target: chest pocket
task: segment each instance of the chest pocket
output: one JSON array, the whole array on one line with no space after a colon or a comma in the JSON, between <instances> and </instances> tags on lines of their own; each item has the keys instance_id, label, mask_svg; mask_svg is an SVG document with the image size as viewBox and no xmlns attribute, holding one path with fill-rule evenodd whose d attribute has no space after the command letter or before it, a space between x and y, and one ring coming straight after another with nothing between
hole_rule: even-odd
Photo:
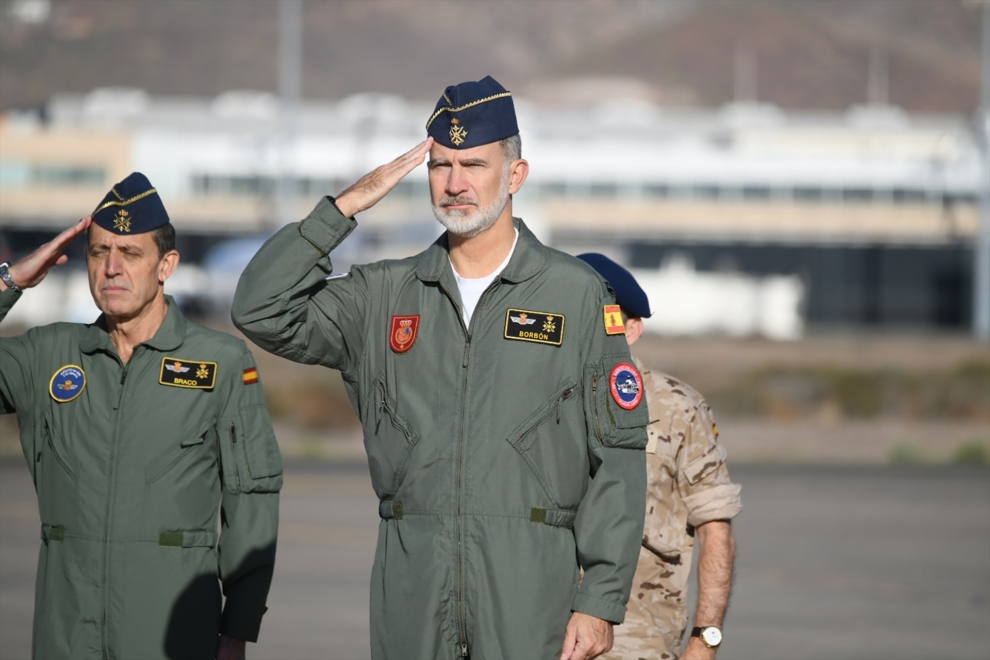
<instances>
[{"instance_id":1,"label":"chest pocket","mask_svg":"<svg viewBox=\"0 0 990 660\"><path fill-rule=\"evenodd\" d=\"M155 482L181 463L194 463L206 453L212 456L217 440L217 432L215 426L215 420L211 420L194 433L188 434L183 434L178 443L164 450L149 463L145 470L146 482L150 484Z\"/></svg>"},{"instance_id":2,"label":"chest pocket","mask_svg":"<svg viewBox=\"0 0 990 660\"><path fill-rule=\"evenodd\" d=\"M533 472L553 506L560 507L560 498L553 483L552 470L560 467L567 457L566 448L554 446L552 434L544 427L549 424L572 423L575 417L572 411L562 410L565 403L579 395L577 384L572 381L567 381L559 387L557 392L547 400L532 414L510 434L507 440L520 455ZM566 434L570 435L576 433L576 429ZM566 449L560 454L554 452Z\"/></svg>"},{"instance_id":3,"label":"chest pocket","mask_svg":"<svg viewBox=\"0 0 990 660\"><path fill-rule=\"evenodd\" d=\"M389 499L395 496L405 477L412 452L420 438L406 417L398 411L395 401L389 394L384 371L377 381L373 396L363 417L365 443L373 486L380 499Z\"/></svg>"},{"instance_id":4,"label":"chest pocket","mask_svg":"<svg viewBox=\"0 0 990 660\"><path fill-rule=\"evenodd\" d=\"M43 435L43 443L39 452L39 456L46 452L50 454L61 468L71 477L75 478L77 470L76 460L71 457L63 443L61 435L53 419L47 416L42 417L41 428Z\"/></svg>"}]
</instances>

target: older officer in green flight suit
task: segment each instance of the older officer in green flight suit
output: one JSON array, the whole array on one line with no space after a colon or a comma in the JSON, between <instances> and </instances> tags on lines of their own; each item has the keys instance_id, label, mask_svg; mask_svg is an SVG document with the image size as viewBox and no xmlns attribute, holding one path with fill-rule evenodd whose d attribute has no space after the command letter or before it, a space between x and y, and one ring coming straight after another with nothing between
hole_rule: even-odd
<instances>
[{"instance_id":1,"label":"older officer in green flight suit","mask_svg":"<svg viewBox=\"0 0 990 660\"><path fill-rule=\"evenodd\" d=\"M371 588L372 658L587 659L611 647L612 625L623 620L641 540L645 492L646 403L622 330L607 326L605 310L615 299L600 276L583 262L541 244L521 220L512 216L512 199L527 177L511 94L490 77L446 88L427 124L428 139L407 154L365 176L335 200L326 197L304 221L283 227L256 255L238 282L232 318L259 346L289 359L339 369L363 426L373 486L380 499L380 527ZM447 232L415 258L367 264L332 276L330 254L356 226L353 216L373 205L423 161L429 151L429 180L435 213Z\"/></svg>"},{"instance_id":2,"label":"older officer in green flight suit","mask_svg":"<svg viewBox=\"0 0 990 660\"><path fill-rule=\"evenodd\" d=\"M87 262L91 292L103 314L92 325L56 323L0 340L0 413L18 413L23 450L36 487L42 524L35 601L33 655L38 659L131 658L243 658L245 641L256 642L274 566L282 466L254 361L244 342L187 321L162 286L179 261L174 232L159 196L144 175L135 172L114 187L93 213L15 265L0 264L0 318L56 265L66 262L63 251L76 236L88 232Z\"/></svg>"}]
</instances>

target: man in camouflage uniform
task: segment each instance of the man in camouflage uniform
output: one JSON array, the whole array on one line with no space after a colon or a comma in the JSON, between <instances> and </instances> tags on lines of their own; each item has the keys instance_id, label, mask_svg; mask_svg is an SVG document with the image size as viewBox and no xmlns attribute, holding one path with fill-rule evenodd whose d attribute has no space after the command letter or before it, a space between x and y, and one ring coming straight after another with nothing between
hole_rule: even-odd
<instances>
[{"instance_id":1,"label":"man in camouflage uniform","mask_svg":"<svg viewBox=\"0 0 990 660\"><path fill-rule=\"evenodd\" d=\"M647 449L648 479L644 536L624 625L616 628L613 648L606 658L656 658L670 660L678 657L688 618L687 597L695 536L699 538L698 604L694 627L683 660L713 659L722 637L720 631L729 598L735 549L730 520L740 512L740 487L731 482L725 464L726 452L718 442L718 430L710 407L697 391L669 375L649 370L637 358L633 358L643 377L650 418ZM651 315L646 294L627 270L601 254L578 255L597 270L613 287L624 319L627 342L633 345L643 332L643 319Z\"/></svg>"}]
</instances>

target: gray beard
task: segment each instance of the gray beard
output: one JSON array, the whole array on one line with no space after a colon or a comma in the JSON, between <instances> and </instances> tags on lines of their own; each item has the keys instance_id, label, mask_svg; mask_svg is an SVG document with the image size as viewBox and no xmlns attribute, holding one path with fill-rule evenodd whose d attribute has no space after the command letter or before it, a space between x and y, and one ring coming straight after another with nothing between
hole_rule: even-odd
<instances>
[{"instance_id":1,"label":"gray beard","mask_svg":"<svg viewBox=\"0 0 990 660\"><path fill-rule=\"evenodd\" d=\"M433 203L432 208L436 218L446 229L450 233L465 238L472 238L482 233L494 225L509 200L509 178L505 177L497 198L488 206L466 211L458 210L448 210L443 204L474 201L455 197L442 199L439 205Z\"/></svg>"}]
</instances>

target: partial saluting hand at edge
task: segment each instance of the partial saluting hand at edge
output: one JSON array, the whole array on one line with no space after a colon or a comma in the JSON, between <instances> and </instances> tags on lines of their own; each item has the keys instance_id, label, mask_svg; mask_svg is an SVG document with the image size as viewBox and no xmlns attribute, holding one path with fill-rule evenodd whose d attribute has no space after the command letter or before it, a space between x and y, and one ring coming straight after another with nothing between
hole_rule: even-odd
<instances>
[{"instance_id":1,"label":"partial saluting hand at edge","mask_svg":"<svg viewBox=\"0 0 990 660\"><path fill-rule=\"evenodd\" d=\"M65 264L69 258L63 253L70 243L79 235L88 229L92 221L91 217L87 216L72 227L62 232L51 241L43 245L26 257L9 267L9 274L14 283L21 289L31 288L39 284L54 266ZM0 280L0 289L6 289L5 285Z\"/></svg>"},{"instance_id":2,"label":"partial saluting hand at edge","mask_svg":"<svg viewBox=\"0 0 990 660\"><path fill-rule=\"evenodd\" d=\"M350 217L373 206L379 201L407 175L423 162L433 144L433 138L430 137L403 155L365 175L354 184L341 193L335 200L337 207L346 217Z\"/></svg>"}]
</instances>

